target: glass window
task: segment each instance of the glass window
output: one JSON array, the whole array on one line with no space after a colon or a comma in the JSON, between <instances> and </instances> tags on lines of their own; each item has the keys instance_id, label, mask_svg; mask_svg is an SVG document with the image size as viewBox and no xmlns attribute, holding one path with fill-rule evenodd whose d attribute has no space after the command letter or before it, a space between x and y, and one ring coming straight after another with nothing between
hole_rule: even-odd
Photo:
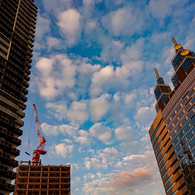
<instances>
[{"instance_id":1,"label":"glass window","mask_svg":"<svg viewBox=\"0 0 195 195\"><path fill-rule=\"evenodd\" d=\"M151 141L152 140L158 128L158 126L157 126L153 133L151 137Z\"/></svg>"},{"instance_id":2,"label":"glass window","mask_svg":"<svg viewBox=\"0 0 195 195\"><path fill-rule=\"evenodd\" d=\"M169 192L172 187L177 183L175 182L171 185L170 186L167 190L167 194Z\"/></svg>"}]
</instances>

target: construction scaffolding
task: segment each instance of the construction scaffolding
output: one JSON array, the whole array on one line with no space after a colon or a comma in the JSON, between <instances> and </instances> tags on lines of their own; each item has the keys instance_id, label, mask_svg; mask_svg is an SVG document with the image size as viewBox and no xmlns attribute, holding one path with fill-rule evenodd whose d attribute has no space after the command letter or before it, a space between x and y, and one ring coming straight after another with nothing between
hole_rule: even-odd
<instances>
[{"instance_id":1,"label":"construction scaffolding","mask_svg":"<svg viewBox=\"0 0 195 195\"><path fill-rule=\"evenodd\" d=\"M47 165L49 166L39 165L34 165L29 161L29 165L19 165L17 169L17 177L15 181L15 190L14 195L70 195L70 165L65 165L53 166Z\"/></svg>"}]
</instances>

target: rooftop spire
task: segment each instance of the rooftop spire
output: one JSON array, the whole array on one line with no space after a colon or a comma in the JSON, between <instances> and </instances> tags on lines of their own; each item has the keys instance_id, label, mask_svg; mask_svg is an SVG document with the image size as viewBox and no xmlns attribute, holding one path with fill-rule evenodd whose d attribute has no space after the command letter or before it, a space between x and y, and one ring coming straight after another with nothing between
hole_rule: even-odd
<instances>
[{"instance_id":1,"label":"rooftop spire","mask_svg":"<svg viewBox=\"0 0 195 195\"><path fill-rule=\"evenodd\" d=\"M154 70L156 74L156 77L158 80L159 76L158 72L156 68L154 68Z\"/></svg>"},{"instance_id":2,"label":"rooftop spire","mask_svg":"<svg viewBox=\"0 0 195 195\"><path fill-rule=\"evenodd\" d=\"M175 46L177 45L177 43L174 37L172 37L172 40Z\"/></svg>"}]
</instances>

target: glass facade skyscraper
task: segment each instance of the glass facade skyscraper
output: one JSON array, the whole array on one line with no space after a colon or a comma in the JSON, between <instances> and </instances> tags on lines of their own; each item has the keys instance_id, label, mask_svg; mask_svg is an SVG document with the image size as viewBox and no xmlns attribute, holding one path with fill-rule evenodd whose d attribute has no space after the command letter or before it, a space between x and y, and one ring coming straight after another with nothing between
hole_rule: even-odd
<instances>
[{"instance_id":1,"label":"glass facade skyscraper","mask_svg":"<svg viewBox=\"0 0 195 195\"><path fill-rule=\"evenodd\" d=\"M149 131L151 140L165 189L166 194L170 195L189 194L195 194L195 67L195 55L193 51L186 50L173 39L176 53L172 60L172 64L175 71L171 79L173 83L174 87L173 91L169 91L164 102L160 100L164 94L162 90L160 92L156 90L159 86L158 79L154 92L157 100L156 107L157 115ZM160 117L160 121L156 120ZM167 139L167 142L163 141Z\"/></svg>"}]
</instances>

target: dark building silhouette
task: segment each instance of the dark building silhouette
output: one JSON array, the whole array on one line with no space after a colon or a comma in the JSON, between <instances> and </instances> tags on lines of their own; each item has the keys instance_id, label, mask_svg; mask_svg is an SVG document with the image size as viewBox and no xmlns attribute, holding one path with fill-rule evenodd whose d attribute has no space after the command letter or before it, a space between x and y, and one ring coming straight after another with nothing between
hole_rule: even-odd
<instances>
[{"instance_id":1,"label":"dark building silhouette","mask_svg":"<svg viewBox=\"0 0 195 195\"><path fill-rule=\"evenodd\" d=\"M27 109L25 103L27 100L26 96L28 92L27 88L29 87L28 81L31 79L29 77L32 59L33 46L37 12L37 8L34 4L34 0L0 0L0 195L6 195L14 191L14 185L11 184L11 181L16 178L16 174L13 170L13 168L18 166L18 162L14 158L20 154L20 151L16 147L22 144L19 138L23 133L20 128L25 124L22 120L25 116L23 110Z\"/></svg>"}]
</instances>

